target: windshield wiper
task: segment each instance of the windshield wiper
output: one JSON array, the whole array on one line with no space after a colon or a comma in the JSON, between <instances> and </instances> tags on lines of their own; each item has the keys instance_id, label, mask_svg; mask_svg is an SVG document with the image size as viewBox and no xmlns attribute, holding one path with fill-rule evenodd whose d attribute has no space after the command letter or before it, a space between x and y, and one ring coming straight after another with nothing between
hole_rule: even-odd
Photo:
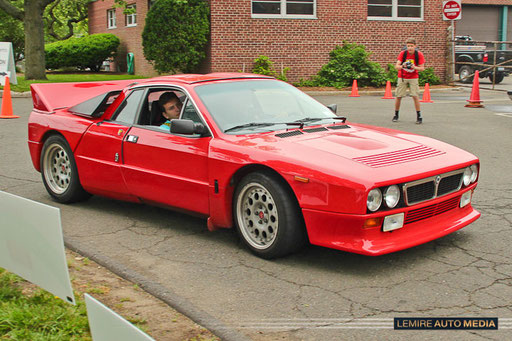
<instances>
[{"instance_id":1,"label":"windshield wiper","mask_svg":"<svg viewBox=\"0 0 512 341\"><path fill-rule=\"evenodd\" d=\"M346 119L346 117L336 116L334 117L308 117L294 121L295 122L300 122L304 123L308 122L312 122L329 119L338 120L342 120L343 123L345 123Z\"/></svg>"},{"instance_id":2,"label":"windshield wiper","mask_svg":"<svg viewBox=\"0 0 512 341\"><path fill-rule=\"evenodd\" d=\"M234 130L243 129L243 128L262 127L274 125L295 125L300 126L301 130L304 124L303 122L299 122L295 121L297 122L253 122L245 124L235 126L224 130L224 133Z\"/></svg>"}]
</instances>

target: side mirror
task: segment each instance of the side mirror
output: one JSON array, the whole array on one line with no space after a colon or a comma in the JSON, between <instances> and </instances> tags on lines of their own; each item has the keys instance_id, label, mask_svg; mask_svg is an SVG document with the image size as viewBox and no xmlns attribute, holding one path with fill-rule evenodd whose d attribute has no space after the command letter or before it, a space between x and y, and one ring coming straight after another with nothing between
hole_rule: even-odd
<instances>
[{"instance_id":1,"label":"side mirror","mask_svg":"<svg viewBox=\"0 0 512 341\"><path fill-rule=\"evenodd\" d=\"M327 105L327 109L328 107L332 112L336 114L337 112L337 104L330 104L332 105Z\"/></svg>"},{"instance_id":2,"label":"side mirror","mask_svg":"<svg viewBox=\"0 0 512 341\"><path fill-rule=\"evenodd\" d=\"M170 132L173 133L188 135L199 134L203 134L207 132L206 127L201 123L196 123L191 120L183 119L172 119L170 127Z\"/></svg>"}]
</instances>

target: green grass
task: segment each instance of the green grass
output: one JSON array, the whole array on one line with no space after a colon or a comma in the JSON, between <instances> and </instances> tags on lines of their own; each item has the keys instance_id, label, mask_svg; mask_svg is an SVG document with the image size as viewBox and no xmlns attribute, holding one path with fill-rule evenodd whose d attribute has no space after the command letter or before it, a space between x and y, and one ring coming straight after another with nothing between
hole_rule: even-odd
<instances>
[{"instance_id":1,"label":"green grass","mask_svg":"<svg viewBox=\"0 0 512 341\"><path fill-rule=\"evenodd\" d=\"M100 81L116 80L135 79L146 78L138 75L130 75L102 73L84 73L62 74L55 74L47 73L47 80L25 80L24 76L18 76L17 78L18 84L16 85L11 84L11 91L20 92L30 91L30 84L35 83L77 82ZM4 89L1 85L0 89Z\"/></svg>"},{"instance_id":2,"label":"green grass","mask_svg":"<svg viewBox=\"0 0 512 341\"><path fill-rule=\"evenodd\" d=\"M27 295L22 294L20 284L25 280L0 268L0 340L58 341L71 340L91 340L84 300L76 295L76 306L66 303L41 289L37 289L34 293Z\"/></svg>"}]
</instances>

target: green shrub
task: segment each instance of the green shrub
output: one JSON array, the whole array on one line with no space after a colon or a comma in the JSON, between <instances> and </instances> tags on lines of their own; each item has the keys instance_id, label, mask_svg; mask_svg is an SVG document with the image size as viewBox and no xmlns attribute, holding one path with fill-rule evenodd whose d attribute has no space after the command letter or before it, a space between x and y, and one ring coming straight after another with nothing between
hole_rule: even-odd
<instances>
[{"instance_id":1,"label":"green shrub","mask_svg":"<svg viewBox=\"0 0 512 341\"><path fill-rule=\"evenodd\" d=\"M434 73L434 69L432 67L426 68L425 67L425 71L419 72L419 84L424 87L425 83L429 83L429 85L434 85L441 84L441 81L439 77Z\"/></svg>"},{"instance_id":2,"label":"green shrub","mask_svg":"<svg viewBox=\"0 0 512 341\"><path fill-rule=\"evenodd\" d=\"M440 78L434 73L434 69L431 67L425 68L425 70L419 73L419 86L424 86L426 82L430 85L434 85L441 84ZM386 80L389 80L392 84L396 84L398 79L398 73L395 68L394 64L388 64L387 67L388 71L386 73Z\"/></svg>"},{"instance_id":3,"label":"green shrub","mask_svg":"<svg viewBox=\"0 0 512 341\"><path fill-rule=\"evenodd\" d=\"M264 75L271 76L283 81L287 82L287 73L290 69L286 66L279 74L274 68L274 63L267 56L261 55L254 60L254 65L252 71L252 73Z\"/></svg>"},{"instance_id":4,"label":"green shrub","mask_svg":"<svg viewBox=\"0 0 512 341\"><path fill-rule=\"evenodd\" d=\"M398 80L398 73L396 69L394 64L388 63L387 66L387 71L386 69L385 75L386 81L390 81L392 84L396 84Z\"/></svg>"},{"instance_id":5,"label":"green shrub","mask_svg":"<svg viewBox=\"0 0 512 341\"><path fill-rule=\"evenodd\" d=\"M193 72L206 56L205 48L208 41L209 27L209 4L204 0L157 0L147 14L142 39L143 50L145 58L150 62L159 73L176 72Z\"/></svg>"},{"instance_id":6,"label":"green shrub","mask_svg":"<svg viewBox=\"0 0 512 341\"><path fill-rule=\"evenodd\" d=\"M120 43L119 38L112 34L96 34L78 38L73 38L48 44L45 45L46 63L46 67L50 69L56 69L64 67L75 67L79 69L89 68L93 71L99 71L103 61L114 56L117 49Z\"/></svg>"},{"instance_id":7,"label":"green shrub","mask_svg":"<svg viewBox=\"0 0 512 341\"><path fill-rule=\"evenodd\" d=\"M306 79L300 78L298 82L292 84L295 86L298 87L316 87L321 86L318 81L318 77L314 76L312 78L308 79Z\"/></svg>"},{"instance_id":8,"label":"green shrub","mask_svg":"<svg viewBox=\"0 0 512 341\"><path fill-rule=\"evenodd\" d=\"M339 88L350 86L355 78L358 82L358 86L382 86L385 82L384 72L381 66L377 63L369 60L371 53L366 51L365 46L357 44L351 43L345 41L342 46L336 46L334 50L329 53L331 59L321 69L318 74L318 84L324 86L333 86Z\"/></svg>"}]
</instances>

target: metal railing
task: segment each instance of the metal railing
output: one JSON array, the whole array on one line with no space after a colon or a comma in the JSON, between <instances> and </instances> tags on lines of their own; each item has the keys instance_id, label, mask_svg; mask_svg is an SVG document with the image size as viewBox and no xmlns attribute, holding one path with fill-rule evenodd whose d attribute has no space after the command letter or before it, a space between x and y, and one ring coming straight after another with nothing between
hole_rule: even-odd
<instances>
[{"instance_id":1,"label":"metal railing","mask_svg":"<svg viewBox=\"0 0 512 341\"><path fill-rule=\"evenodd\" d=\"M492 70L491 77L492 85L492 89L495 89L497 72L506 69L512 69L512 45L512 41L476 41L472 40L468 41L458 40L451 40L451 49L450 54L452 54L451 61L447 61L449 65L453 66L452 81L455 80L454 74L456 69L456 65L464 65L479 66L478 71L480 73ZM481 46L482 54L487 53L492 56L492 62L490 59L486 62L457 62L455 58L457 52L467 47L468 52L472 53L480 51L480 49L471 49L472 46ZM505 53L505 60L500 62L496 61L500 51ZM476 72L474 72L464 78L473 78Z\"/></svg>"}]
</instances>

